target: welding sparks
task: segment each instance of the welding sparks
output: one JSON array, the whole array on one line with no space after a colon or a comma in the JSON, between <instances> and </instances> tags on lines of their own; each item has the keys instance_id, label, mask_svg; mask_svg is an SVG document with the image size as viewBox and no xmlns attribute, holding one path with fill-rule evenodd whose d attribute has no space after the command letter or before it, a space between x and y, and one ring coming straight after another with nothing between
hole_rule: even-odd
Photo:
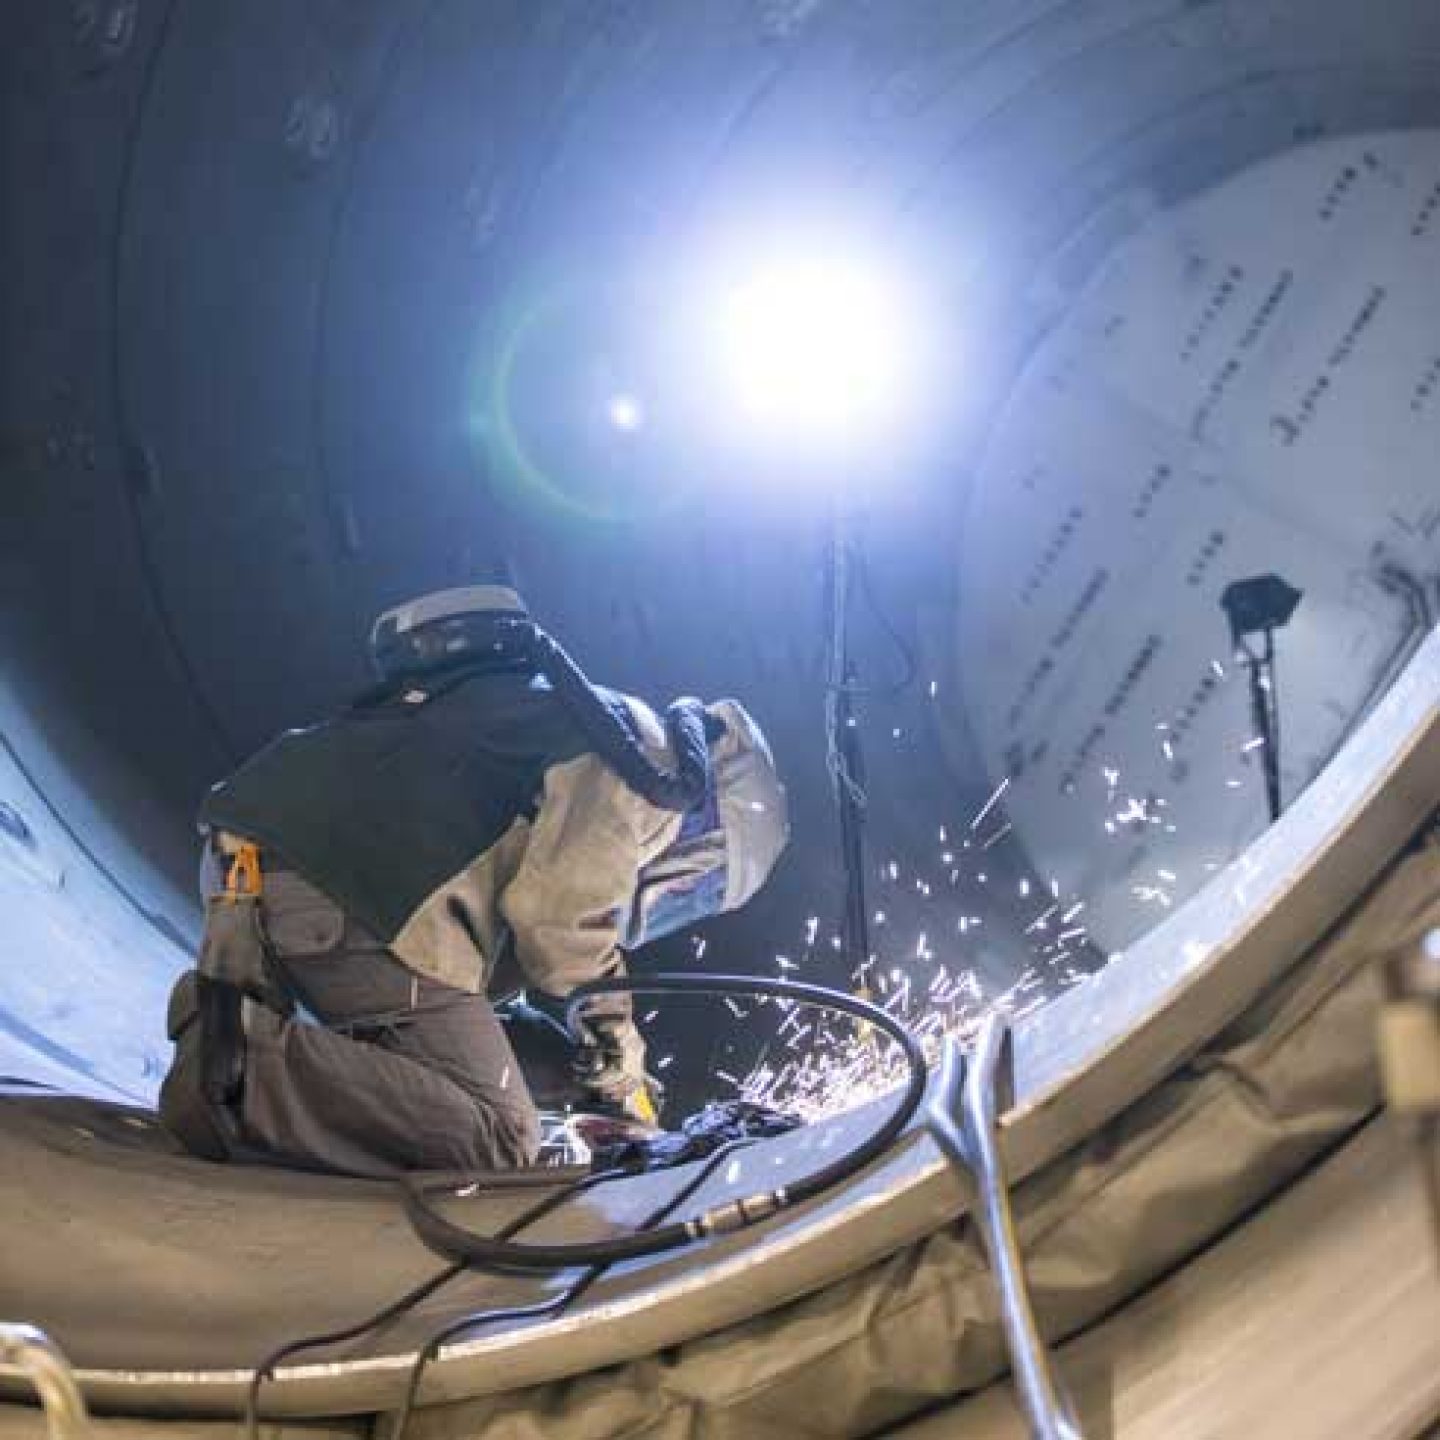
<instances>
[{"instance_id":1,"label":"welding sparks","mask_svg":"<svg viewBox=\"0 0 1440 1440\"><path fill-rule=\"evenodd\" d=\"M1168 892L1159 886L1141 885L1136 885L1131 887L1133 894L1141 901L1146 903L1153 902L1159 903L1163 908L1169 908L1172 902Z\"/></svg>"},{"instance_id":2,"label":"welding sparks","mask_svg":"<svg viewBox=\"0 0 1440 1440\"><path fill-rule=\"evenodd\" d=\"M1061 908L1058 902L1049 907L1026 927L1025 933L1030 933L1047 928L1049 919Z\"/></svg>"},{"instance_id":3,"label":"welding sparks","mask_svg":"<svg viewBox=\"0 0 1440 1440\"><path fill-rule=\"evenodd\" d=\"M929 854L875 855L868 871L884 904L870 911L876 944L862 964L847 963L852 988L905 1023L932 1059L949 1040L965 1045L986 1013L997 1010L1016 1020L1030 1014L1059 993L1089 979L1102 955L1089 929L1086 901L1053 875L1018 874L1024 859L1017 846L1000 847L1017 829L1002 807L1015 777L1006 774L971 816L933 826ZM716 1078L737 1088L742 1098L774 1106L808 1120L848 1110L901 1084L907 1074L902 1060L878 1032L797 1003L769 1000L749 1008L755 1021L766 1006L776 1011L763 1052L741 1079L717 1069ZM1143 782L1112 763L1088 770L1104 779L1103 811L1095 820L1112 836L1143 836L1166 821L1165 799L1144 793ZM805 917L794 939L805 944L797 957L775 955L775 974L788 975L801 969L832 984L835 971L829 948L845 956L843 943L816 914ZM1012 939L1020 945L1025 967L1008 989L994 993L978 979L1006 964L1005 943ZM1135 903L1170 908L1174 872L1150 870L1158 882L1131 886ZM1005 911L991 915L978 887L1021 900L1024 910L1013 937L1004 934ZM1173 765L1180 750L1179 738L1164 721L1156 726L1158 747ZM995 942L981 928L986 921L1003 932ZM957 953L979 965L979 972L957 960ZM736 1020L747 1017L728 999ZM897 725L891 732L898 742L904 733Z\"/></svg>"},{"instance_id":4,"label":"welding sparks","mask_svg":"<svg viewBox=\"0 0 1440 1440\"><path fill-rule=\"evenodd\" d=\"M1011 782L1010 776L1005 776L972 820L969 827L972 833L977 830L1005 793Z\"/></svg>"}]
</instances>

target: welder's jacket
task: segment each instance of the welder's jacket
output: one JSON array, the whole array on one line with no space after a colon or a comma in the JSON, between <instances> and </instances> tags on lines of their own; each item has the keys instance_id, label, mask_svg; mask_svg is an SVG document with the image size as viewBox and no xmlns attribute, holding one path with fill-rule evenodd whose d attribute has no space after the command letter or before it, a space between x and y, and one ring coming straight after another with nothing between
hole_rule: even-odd
<instances>
[{"instance_id":1,"label":"welder's jacket","mask_svg":"<svg viewBox=\"0 0 1440 1440\"><path fill-rule=\"evenodd\" d=\"M333 719L282 735L210 792L200 813L202 828L256 842L270 861L300 873L420 975L466 990L504 994L527 985L561 997L579 983L622 971L621 944L641 868L672 844L681 816L648 803L588 748L574 719L543 679L506 671L420 683L362 701ZM642 742L657 758L666 755L663 728L648 706L624 700Z\"/></svg>"}]
</instances>

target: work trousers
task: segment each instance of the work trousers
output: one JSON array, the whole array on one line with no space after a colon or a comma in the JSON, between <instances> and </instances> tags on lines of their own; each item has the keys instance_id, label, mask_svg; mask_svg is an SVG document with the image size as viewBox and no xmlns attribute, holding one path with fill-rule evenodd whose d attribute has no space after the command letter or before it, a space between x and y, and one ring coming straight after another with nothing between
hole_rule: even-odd
<instances>
[{"instance_id":1,"label":"work trousers","mask_svg":"<svg viewBox=\"0 0 1440 1440\"><path fill-rule=\"evenodd\" d=\"M408 1170L509 1168L533 1162L540 1141L538 1114L508 1041L488 999L418 976L313 886L291 872L266 874L261 911L270 954L284 984L317 1023L259 1006L247 1006L241 1139L279 1162L361 1176L389 1176Z\"/></svg>"}]
</instances>

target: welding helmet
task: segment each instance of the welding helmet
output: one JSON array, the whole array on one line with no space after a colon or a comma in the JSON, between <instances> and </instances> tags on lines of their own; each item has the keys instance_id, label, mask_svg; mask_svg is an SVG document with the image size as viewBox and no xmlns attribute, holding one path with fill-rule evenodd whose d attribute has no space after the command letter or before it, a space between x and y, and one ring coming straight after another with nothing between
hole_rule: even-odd
<instances>
[{"instance_id":1,"label":"welding helmet","mask_svg":"<svg viewBox=\"0 0 1440 1440\"><path fill-rule=\"evenodd\" d=\"M370 658L383 681L396 681L446 668L484 661L504 660L509 649L518 661L528 611L516 591L499 585L479 585L434 591L383 612L375 622L370 635Z\"/></svg>"},{"instance_id":2,"label":"welding helmet","mask_svg":"<svg viewBox=\"0 0 1440 1440\"><path fill-rule=\"evenodd\" d=\"M768 743L756 722L737 701L726 699L705 707L709 733L715 736L705 795L683 813L677 836L663 852L641 869L626 935L626 948L635 948L685 928L702 919L742 907L768 878L788 839L787 801Z\"/></svg>"}]
</instances>

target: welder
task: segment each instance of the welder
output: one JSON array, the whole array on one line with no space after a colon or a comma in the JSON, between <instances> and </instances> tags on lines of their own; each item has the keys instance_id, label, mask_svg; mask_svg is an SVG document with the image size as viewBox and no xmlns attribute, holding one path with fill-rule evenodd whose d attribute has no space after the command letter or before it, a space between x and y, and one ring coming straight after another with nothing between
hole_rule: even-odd
<instances>
[{"instance_id":1,"label":"welder","mask_svg":"<svg viewBox=\"0 0 1440 1440\"><path fill-rule=\"evenodd\" d=\"M508 587L475 586L427 594L381 615L370 638L378 682L334 718L280 736L212 790L200 810L206 926L198 963L177 982L166 1017L176 1056L161 1092L161 1118L189 1151L213 1159L250 1159L370 1177L418 1169L490 1170L531 1163L540 1138L536 1103L492 1002L521 991L533 1010L554 1015L579 983L624 973L626 953L705 917L742 906L764 883L787 840L786 799L763 733L738 702L677 700L661 716L639 699L593 686ZM580 1012L584 1061L579 1084L599 1104L641 1112L652 1096L644 1043L626 995L594 996Z\"/></svg>"}]
</instances>

